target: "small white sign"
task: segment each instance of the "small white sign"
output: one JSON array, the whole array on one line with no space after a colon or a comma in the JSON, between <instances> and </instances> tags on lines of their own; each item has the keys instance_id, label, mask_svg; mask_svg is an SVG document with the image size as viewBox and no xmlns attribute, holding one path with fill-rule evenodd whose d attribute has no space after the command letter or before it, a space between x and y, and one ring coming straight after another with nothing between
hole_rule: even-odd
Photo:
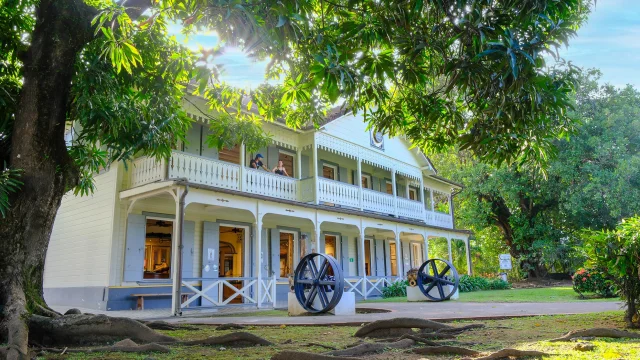
<instances>
[{"instance_id":1,"label":"small white sign","mask_svg":"<svg viewBox=\"0 0 640 360\"><path fill-rule=\"evenodd\" d=\"M208 248L208 261L215 261L215 249L213 248Z\"/></svg>"},{"instance_id":2,"label":"small white sign","mask_svg":"<svg viewBox=\"0 0 640 360\"><path fill-rule=\"evenodd\" d=\"M500 254L499 257L500 269L503 270L511 270L512 268L512 264L511 255L509 254Z\"/></svg>"}]
</instances>

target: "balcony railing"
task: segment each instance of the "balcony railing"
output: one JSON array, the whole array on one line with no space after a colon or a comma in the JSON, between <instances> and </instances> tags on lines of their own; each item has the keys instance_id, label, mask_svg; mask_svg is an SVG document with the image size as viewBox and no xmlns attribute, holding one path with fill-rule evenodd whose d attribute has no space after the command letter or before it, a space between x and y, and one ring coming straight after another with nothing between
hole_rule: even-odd
<instances>
[{"instance_id":1,"label":"balcony railing","mask_svg":"<svg viewBox=\"0 0 640 360\"><path fill-rule=\"evenodd\" d=\"M168 161L157 161L153 158L145 157L134 160L130 167L130 187L135 187L159 181L173 179L186 179L190 182L204 185L304 203L312 203L315 199L315 178L296 179L249 168L243 168L239 165L200 156L174 151ZM424 209L422 202L394 196L389 194L368 189L361 189L357 186L324 178L317 178L317 199L322 204L358 209L379 214L422 221L429 225L453 229L453 221L451 215Z\"/></svg>"}]
</instances>

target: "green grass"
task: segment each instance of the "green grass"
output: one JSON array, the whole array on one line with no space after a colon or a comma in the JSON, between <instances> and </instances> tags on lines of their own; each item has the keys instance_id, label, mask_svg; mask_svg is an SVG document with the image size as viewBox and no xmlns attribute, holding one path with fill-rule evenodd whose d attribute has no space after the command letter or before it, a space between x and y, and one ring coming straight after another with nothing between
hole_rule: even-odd
<instances>
[{"instance_id":1,"label":"green grass","mask_svg":"<svg viewBox=\"0 0 640 360\"><path fill-rule=\"evenodd\" d=\"M584 353L574 350L576 342L549 342L548 340L562 335L572 330L596 327L605 327L620 328L624 327L622 310L598 313L574 315L544 316L483 321L485 328L467 332L459 336L457 340L466 343L466 347L487 352L494 351L507 347L542 351L552 354L544 360L640 359L640 339L597 339L590 342L596 346L594 351ZM77 353L61 355L51 354L39 357L39 359L137 359L141 360L151 358L156 360L173 359L267 359L279 351L290 350L318 353L328 351L318 346L305 346L311 342L342 348L354 343L358 340L352 336L358 328L349 326L308 326L260 327L247 327L246 331L265 338L275 344L275 346L239 348L197 346L193 347L171 346L171 353L137 354L115 353ZM222 335L232 331L217 331L214 326L198 326L199 331L161 331L166 334L181 339L190 340ZM367 358L380 360L400 358L414 360L426 358L407 352L396 351L390 351ZM432 360L449 359L459 359L459 356L440 355L427 357ZM458 321L453 325L466 325L473 321Z\"/></svg>"},{"instance_id":2,"label":"green grass","mask_svg":"<svg viewBox=\"0 0 640 360\"><path fill-rule=\"evenodd\" d=\"M479 291L464 293L460 293L460 297L458 301L463 302L537 302L541 303L562 302L592 302L621 301L617 298L601 299L581 299L575 291L570 287L552 287L548 288L514 289L504 290L495 290ZM406 302L406 297L392 297L394 298L366 300L366 302Z\"/></svg>"}]
</instances>

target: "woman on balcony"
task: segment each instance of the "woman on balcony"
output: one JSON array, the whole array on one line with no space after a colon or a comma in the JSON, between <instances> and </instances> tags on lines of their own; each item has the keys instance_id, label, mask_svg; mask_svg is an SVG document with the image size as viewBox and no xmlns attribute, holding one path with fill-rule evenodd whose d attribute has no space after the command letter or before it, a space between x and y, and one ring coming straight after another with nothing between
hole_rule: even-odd
<instances>
[{"instance_id":1,"label":"woman on balcony","mask_svg":"<svg viewBox=\"0 0 640 360\"><path fill-rule=\"evenodd\" d=\"M288 173L287 173L282 160L279 160L277 166L273 168L272 172L273 172L279 175L283 175L289 177Z\"/></svg>"}]
</instances>

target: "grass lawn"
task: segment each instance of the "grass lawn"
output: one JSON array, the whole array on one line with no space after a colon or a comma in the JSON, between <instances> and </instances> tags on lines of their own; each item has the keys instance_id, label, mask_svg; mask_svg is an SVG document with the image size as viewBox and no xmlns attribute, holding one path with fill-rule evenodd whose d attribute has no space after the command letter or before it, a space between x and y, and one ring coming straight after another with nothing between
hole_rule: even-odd
<instances>
[{"instance_id":1,"label":"grass lawn","mask_svg":"<svg viewBox=\"0 0 640 360\"><path fill-rule=\"evenodd\" d=\"M493 351L506 347L544 351L552 355L544 358L553 360L566 359L586 360L601 359L640 359L640 340L608 339L590 341L596 346L594 351L584 353L574 350L575 342L551 343L545 340L557 337L571 330L595 327L610 327L623 328L622 311L600 313L557 316L546 316L500 320L483 321L485 328L468 332L458 337L458 341L465 342L467 347L482 351ZM357 341L352 335L358 327L339 326L335 327L249 327L246 331L263 337L275 343L275 346L232 349L219 347L172 347L172 353L142 354L104 353L52 355L39 358L56 359L140 359L152 358L157 360L166 359L196 359L200 358L231 359L269 359L274 353L284 350L293 350L320 353L328 350L317 346L306 346L310 341L339 348L343 348ZM211 326L199 326L199 331L163 331L163 333L182 339L195 339L225 334L231 331L217 331ZM398 351L388 351L384 353L365 357L369 359L422 359L426 357ZM429 356L428 359L459 359L459 356ZM455 322L455 326L471 323L470 321Z\"/></svg>"},{"instance_id":2,"label":"grass lawn","mask_svg":"<svg viewBox=\"0 0 640 360\"><path fill-rule=\"evenodd\" d=\"M458 301L465 302L582 302L587 301L591 302L596 301L621 301L617 298L603 299L581 299L575 291L570 287L551 287L547 288L512 289L506 290L497 290L479 291L464 293L460 293L460 297ZM392 297L394 298L366 300L366 302L406 302L406 297Z\"/></svg>"}]
</instances>

